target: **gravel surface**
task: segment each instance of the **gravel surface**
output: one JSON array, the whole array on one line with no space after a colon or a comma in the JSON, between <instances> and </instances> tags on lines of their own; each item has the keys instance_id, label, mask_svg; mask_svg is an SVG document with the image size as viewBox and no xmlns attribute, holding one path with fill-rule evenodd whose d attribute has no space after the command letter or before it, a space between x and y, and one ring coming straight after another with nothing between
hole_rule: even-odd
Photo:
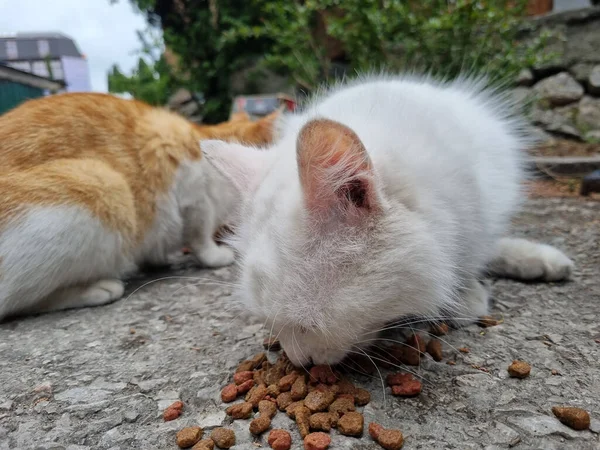
<instances>
[{"instance_id":1,"label":"gravel surface","mask_svg":"<svg viewBox=\"0 0 600 450\"><path fill-rule=\"evenodd\" d=\"M238 444L232 449L268 448L265 435L255 440L248 431L248 421L237 421L231 426L218 396L239 361L262 350L262 326L240 318L228 303L233 270L202 271L183 267L130 282L128 298L107 306L20 319L0 325L0 449L122 449L176 449L175 432L185 426L199 425L207 430L223 424L235 430ZM526 284L504 280L493 282L494 313L504 318L503 324L484 330L473 325L445 336L443 363L426 359L418 370L425 383L422 395L407 400L384 396L380 379L358 376L353 381L371 391L374 400L364 408L365 422L375 421L404 431L406 449L600 449L600 203L571 199L540 199L530 201L524 214L515 221L516 234L557 245L573 257L577 265L574 282L563 284ZM561 424L550 412L553 405L577 405L591 412L591 431L574 431ZM332 448L379 449L366 434L359 440L332 432ZM515 358L526 360L533 366L529 379L509 379L506 369ZM178 398L186 404L182 417L171 422L162 422L162 410ZM295 449L303 448L298 433L288 417L279 413L272 426L291 430ZM146 280L173 275L136 291ZM469 347L470 353L459 353L452 348Z\"/></svg>"}]
</instances>

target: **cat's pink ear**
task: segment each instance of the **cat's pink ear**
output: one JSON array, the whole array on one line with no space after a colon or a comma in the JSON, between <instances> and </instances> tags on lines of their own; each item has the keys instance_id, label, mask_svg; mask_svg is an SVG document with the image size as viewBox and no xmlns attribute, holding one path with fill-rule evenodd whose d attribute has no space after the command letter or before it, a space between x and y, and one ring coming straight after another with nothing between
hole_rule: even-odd
<instances>
[{"instance_id":1,"label":"cat's pink ear","mask_svg":"<svg viewBox=\"0 0 600 450\"><path fill-rule=\"evenodd\" d=\"M271 151L267 150L261 150L236 143L232 143L218 140L204 140L200 142L201 149L205 157L217 170L231 181L240 192L244 193L253 192L259 185L272 159L273 155Z\"/></svg>"},{"instance_id":2,"label":"cat's pink ear","mask_svg":"<svg viewBox=\"0 0 600 450\"><path fill-rule=\"evenodd\" d=\"M359 137L348 127L340 123L326 119L316 119L307 123L300 131L297 142L297 158L300 178L307 208L313 213L321 217L333 214L340 214L347 219L357 219L380 210L381 204L376 185L375 176L369 156Z\"/></svg>"}]
</instances>

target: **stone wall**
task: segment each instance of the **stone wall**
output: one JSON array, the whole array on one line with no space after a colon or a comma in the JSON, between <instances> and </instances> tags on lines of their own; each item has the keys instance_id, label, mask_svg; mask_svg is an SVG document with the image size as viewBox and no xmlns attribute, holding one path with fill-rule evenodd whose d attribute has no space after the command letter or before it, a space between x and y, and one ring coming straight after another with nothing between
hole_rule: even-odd
<instances>
[{"instance_id":1,"label":"stone wall","mask_svg":"<svg viewBox=\"0 0 600 450\"><path fill-rule=\"evenodd\" d=\"M557 56L552 62L543 66L523 71L518 78L516 87L513 92L516 98L526 104L531 122L540 129L540 135L550 135L590 142L600 142L600 6L544 16L532 21L534 32L551 31L554 36L547 49Z\"/></svg>"}]
</instances>

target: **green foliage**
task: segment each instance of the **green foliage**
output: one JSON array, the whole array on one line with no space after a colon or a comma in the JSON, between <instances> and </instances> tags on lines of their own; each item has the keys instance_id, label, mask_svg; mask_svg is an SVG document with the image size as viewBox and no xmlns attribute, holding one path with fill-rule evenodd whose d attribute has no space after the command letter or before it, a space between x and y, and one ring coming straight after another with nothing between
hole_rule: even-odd
<instances>
[{"instance_id":1,"label":"green foliage","mask_svg":"<svg viewBox=\"0 0 600 450\"><path fill-rule=\"evenodd\" d=\"M130 75L123 74L118 66L114 65L108 74L108 86L109 92L122 94L127 93L138 99L153 105L165 105L176 83L169 65L166 61L160 35L156 30L150 28L144 32L137 32L142 46L137 66Z\"/></svg>"},{"instance_id":2,"label":"green foliage","mask_svg":"<svg viewBox=\"0 0 600 450\"><path fill-rule=\"evenodd\" d=\"M453 77L461 73L486 74L493 81L501 82L513 77L520 69L540 63L546 56L540 51L546 37L522 40L527 0L228 0L129 0L154 23L161 23L166 46L179 56L178 80L191 90L203 92L207 100L204 115L211 121L225 120L230 108L230 80L233 73L250 61L260 59L265 67L287 75L302 89L310 92L334 75L333 68L341 63L349 73L384 69L390 71L414 70L431 72L442 76ZM327 46L333 42L342 47L344 56L341 60L333 60Z\"/></svg>"}]
</instances>

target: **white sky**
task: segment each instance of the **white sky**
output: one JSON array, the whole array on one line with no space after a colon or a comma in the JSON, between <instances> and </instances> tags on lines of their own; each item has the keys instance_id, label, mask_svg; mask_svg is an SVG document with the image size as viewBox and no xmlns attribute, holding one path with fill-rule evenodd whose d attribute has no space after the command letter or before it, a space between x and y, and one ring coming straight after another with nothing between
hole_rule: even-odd
<instances>
[{"instance_id":1,"label":"white sky","mask_svg":"<svg viewBox=\"0 0 600 450\"><path fill-rule=\"evenodd\" d=\"M128 0L121 0L112 6L109 0L0 0L0 32L37 32L52 31L61 32L73 38L81 51L87 57L93 90L107 92L107 72L115 62L124 72L128 72L136 63L139 56L133 53L141 47L135 31L146 29L145 17L135 13Z\"/></svg>"}]
</instances>

